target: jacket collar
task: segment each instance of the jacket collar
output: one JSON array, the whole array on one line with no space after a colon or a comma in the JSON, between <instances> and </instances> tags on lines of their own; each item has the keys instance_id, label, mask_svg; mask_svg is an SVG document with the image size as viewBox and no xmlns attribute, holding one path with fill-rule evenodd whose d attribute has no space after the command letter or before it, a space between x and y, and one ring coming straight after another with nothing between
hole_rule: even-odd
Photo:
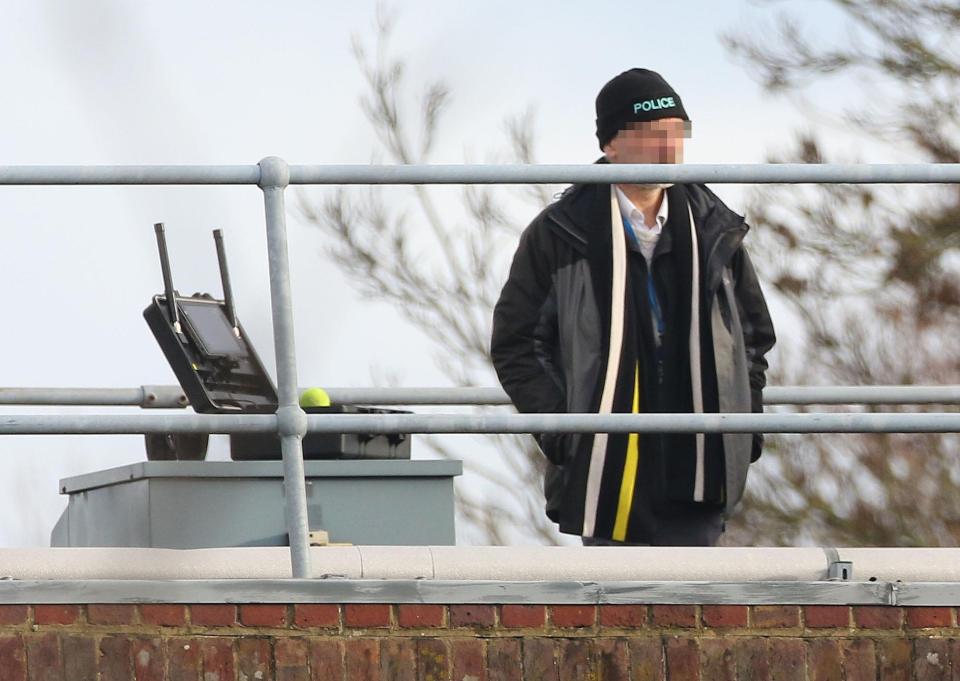
<instances>
[{"instance_id":1,"label":"jacket collar","mask_svg":"<svg viewBox=\"0 0 960 681\"><path fill-rule=\"evenodd\" d=\"M548 207L546 214L559 236L567 241L578 251L585 254L591 241L608 230L609 218L609 185L579 184L568 188L555 203ZM709 254L722 235L729 232L744 232L748 229L743 217L731 210L704 184L686 184L687 195L697 228L701 236L704 252ZM609 163L604 156L594 163Z\"/></svg>"}]
</instances>

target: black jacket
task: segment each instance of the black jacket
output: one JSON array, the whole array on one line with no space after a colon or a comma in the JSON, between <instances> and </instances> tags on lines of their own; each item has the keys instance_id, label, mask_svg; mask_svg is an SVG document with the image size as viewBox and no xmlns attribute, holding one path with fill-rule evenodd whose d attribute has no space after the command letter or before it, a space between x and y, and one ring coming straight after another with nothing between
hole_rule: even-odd
<instances>
[{"instance_id":1,"label":"black jacket","mask_svg":"<svg viewBox=\"0 0 960 681\"><path fill-rule=\"evenodd\" d=\"M494 311L491 356L501 382L520 413L596 413L600 405L600 390L610 345L610 272L604 270L594 252L611 228L610 185L576 185L536 217L521 236L508 279ZM741 243L748 229L742 217L733 212L703 185L684 185L702 253L704 290L708 301L720 412L762 412L762 389L765 384L766 354L775 342L773 327L754 269ZM545 434L537 439L549 462L545 483L547 513L565 533L584 534L585 482L594 434ZM748 464L759 456L762 436L723 434L724 511L729 514L741 498ZM653 506L658 505L657 492L665 486L663 466L644 471ZM670 245L662 237L655 256ZM612 503L611 499L600 499L600 505Z\"/></svg>"}]
</instances>

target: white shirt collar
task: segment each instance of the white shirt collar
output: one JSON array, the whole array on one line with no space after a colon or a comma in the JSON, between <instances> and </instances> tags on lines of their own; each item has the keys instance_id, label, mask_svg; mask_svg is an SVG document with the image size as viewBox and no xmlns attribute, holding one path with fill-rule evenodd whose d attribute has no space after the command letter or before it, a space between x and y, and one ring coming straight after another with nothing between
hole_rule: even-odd
<instances>
[{"instance_id":1,"label":"white shirt collar","mask_svg":"<svg viewBox=\"0 0 960 681\"><path fill-rule=\"evenodd\" d=\"M632 202L620 188L615 184L615 188L621 215L629 221L635 232L639 236L645 231L651 231L658 234L662 229L668 218L668 198L665 191L656 218L656 223L652 226L646 224L643 214ZM646 230L641 229L646 226Z\"/></svg>"}]
</instances>

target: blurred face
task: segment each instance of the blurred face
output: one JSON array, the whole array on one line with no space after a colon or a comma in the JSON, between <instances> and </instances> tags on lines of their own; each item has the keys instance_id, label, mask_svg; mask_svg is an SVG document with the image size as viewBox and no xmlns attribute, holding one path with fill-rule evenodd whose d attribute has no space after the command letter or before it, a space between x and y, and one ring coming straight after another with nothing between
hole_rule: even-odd
<instances>
[{"instance_id":1,"label":"blurred face","mask_svg":"<svg viewBox=\"0 0 960 681\"><path fill-rule=\"evenodd\" d=\"M653 121L630 123L627 128L621 130L602 148L610 163L649 164L682 163L684 139L690 136L690 123L679 118L667 118Z\"/></svg>"}]
</instances>

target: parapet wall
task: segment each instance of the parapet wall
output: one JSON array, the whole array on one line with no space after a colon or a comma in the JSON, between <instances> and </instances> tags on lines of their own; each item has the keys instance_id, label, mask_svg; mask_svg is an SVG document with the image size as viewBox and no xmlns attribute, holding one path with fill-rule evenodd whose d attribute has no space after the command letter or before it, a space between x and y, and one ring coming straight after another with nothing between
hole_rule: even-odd
<instances>
[{"instance_id":1,"label":"parapet wall","mask_svg":"<svg viewBox=\"0 0 960 681\"><path fill-rule=\"evenodd\" d=\"M189 550L96 548L84 549L0 549L0 681L306 681L395 679L399 681L644 680L768 679L772 681L960 679L960 549L784 549L517 547L354 547L312 548L312 579L290 579L289 551L280 547Z\"/></svg>"},{"instance_id":2,"label":"parapet wall","mask_svg":"<svg viewBox=\"0 0 960 681\"><path fill-rule=\"evenodd\" d=\"M501 681L528 679L768 679L805 681L819 679L955 679L960 677L960 634L955 607L644 604L590 605L490 604L365 603L70 604L0 605L0 681L72 680L306 681L392 679L414 680Z\"/></svg>"}]
</instances>

